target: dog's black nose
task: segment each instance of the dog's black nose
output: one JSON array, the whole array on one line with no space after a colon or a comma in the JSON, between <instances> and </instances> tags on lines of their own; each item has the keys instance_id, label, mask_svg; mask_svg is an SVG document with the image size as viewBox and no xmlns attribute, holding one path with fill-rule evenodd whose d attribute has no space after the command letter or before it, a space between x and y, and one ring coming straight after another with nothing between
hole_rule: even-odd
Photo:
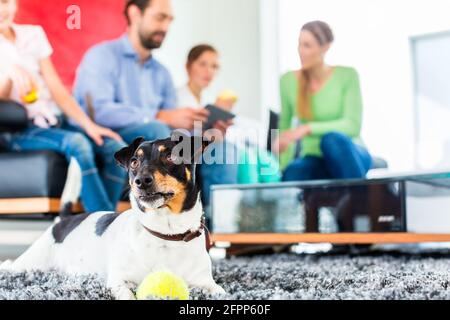
<instances>
[{"instance_id":1,"label":"dog's black nose","mask_svg":"<svg viewBox=\"0 0 450 320\"><path fill-rule=\"evenodd\" d=\"M141 189L145 189L150 186L153 181L153 178L150 176L137 176L134 181L134 182L137 187Z\"/></svg>"}]
</instances>

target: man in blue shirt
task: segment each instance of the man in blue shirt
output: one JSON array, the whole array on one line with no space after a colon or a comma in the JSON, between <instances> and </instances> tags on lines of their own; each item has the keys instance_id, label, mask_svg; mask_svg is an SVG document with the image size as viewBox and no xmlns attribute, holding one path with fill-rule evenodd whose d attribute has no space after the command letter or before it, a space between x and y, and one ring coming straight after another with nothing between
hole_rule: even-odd
<instances>
[{"instance_id":1,"label":"man in blue shirt","mask_svg":"<svg viewBox=\"0 0 450 320\"><path fill-rule=\"evenodd\" d=\"M76 99L98 124L115 130L127 143L131 143L136 137L142 136L147 140L161 139L169 136L172 128L194 130L194 121L206 121L208 114L206 110L187 107L176 109L176 94L170 73L167 69L152 57L152 51L162 45L173 18L170 0L127 0L125 12L128 23L128 31L118 39L102 43L91 48L85 55L78 69L74 89ZM203 184L203 199L205 204L209 204L209 189L211 185L237 183L237 164L228 164L213 163L200 165ZM223 142L215 149L225 153L228 145ZM228 128L221 126L224 132ZM87 105L93 106L92 111Z\"/></svg>"}]
</instances>

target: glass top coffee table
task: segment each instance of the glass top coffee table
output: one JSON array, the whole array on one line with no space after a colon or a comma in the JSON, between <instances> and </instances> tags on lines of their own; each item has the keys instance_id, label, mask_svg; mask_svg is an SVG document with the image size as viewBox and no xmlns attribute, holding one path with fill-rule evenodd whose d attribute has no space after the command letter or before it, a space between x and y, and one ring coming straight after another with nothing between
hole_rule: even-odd
<instances>
[{"instance_id":1,"label":"glass top coffee table","mask_svg":"<svg viewBox=\"0 0 450 320\"><path fill-rule=\"evenodd\" d=\"M212 240L217 242L266 244L297 243L301 242L318 243L324 242L352 244L430 242L450 242L450 171L369 179L335 180L245 185L217 185L212 187L211 212Z\"/></svg>"}]
</instances>

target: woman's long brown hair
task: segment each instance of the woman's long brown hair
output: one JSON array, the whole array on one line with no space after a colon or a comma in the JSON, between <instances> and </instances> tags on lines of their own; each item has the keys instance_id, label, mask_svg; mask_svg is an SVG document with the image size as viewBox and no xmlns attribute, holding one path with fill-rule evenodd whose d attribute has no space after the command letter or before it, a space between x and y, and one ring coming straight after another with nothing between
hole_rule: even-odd
<instances>
[{"instance_id":1,"label":"woman's long brown hair","mask_svg":"<svg viewBox=\"0 0 450 320\"><path fill-rule=\"evenodd\" d=\"M300 71L298 103L298 113L300 117L304 119L310 120L312 119L311 100L311 81L309 71L302 68ZM333 33L331 29L328 24L322 21L312 21L304 25L301 30L311 32L317 40L321 46L332 43L334 39Z\"/></svg>"}]
</instances>

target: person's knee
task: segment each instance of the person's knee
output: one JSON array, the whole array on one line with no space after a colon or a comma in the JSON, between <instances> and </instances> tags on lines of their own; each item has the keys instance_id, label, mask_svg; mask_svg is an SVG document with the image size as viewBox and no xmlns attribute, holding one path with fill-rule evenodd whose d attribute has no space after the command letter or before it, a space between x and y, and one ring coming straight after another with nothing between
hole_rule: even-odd
<instances>
[{"instance_id":1,"label":"person's knee","mask_svg":"<svg viewBox=\"0 0 450 320\"><path fill-rule=\"evenodd\" d=\"M156 140L170 138L171 130L169 126L159 121L156 120L146 124L127 128L118 132L127 143L132 143L135 138L139 137L143 137L147 141L151 141Z\"/></svg>"},{"instance_id":2,"label":"person's knee","mask_svg":"<svg viewBox=\"0 0 450 320\"><path fill-rule=\"evenodd\" d=\"M299 169L301 170L296 170L293 168L286 168L282 176L282 181L284 182L299 181L303 181L312 180L310 174L306 171Z\"/></svg>"},{"instance_id":3,"label":"person's knee","mask_svg":"<svg viewBox=\"0 0 450 320\"><path fill-rule=\"evenodd\" d=\"M345 135L341 133L337 132L332 132L325 134L322 138L320 144L320 148L322 152L326 154L332 152L330 153L336 152L341 149L348 145L348 143L352 141Z\"/></svg>"},{"instance_id":4,"label":"person's knee","mask_svg":"<svg viewBox=\"0 0 450 320\"><path fill-rule=\"evenodd\" d=\"M114 157L115 153L122 149L123 148L128 146L129 145L124 142L120 142L112 139L104 139L104 144L101 148L101 155L105 162L111 162L115 161Z\"/></svg>"},{"instance_id":5,"label":"person's knee","mask_svg":"<svg viewBox=\"0 0 450 320\"><path fill-rule=\"evenodd\" d=\"M311 173L314 169L312 165L308 162L304 160L295 160L295 161L288 165L284 171L283 173L282 180L285 181L293 181L310 180L311 176Z\"/></svg>"},{"instance_id":6,"label":"person's knee","mask_svg":"<svg viewBox=\"0 0 450 320\"><path fill-rule=\"evenodd\" d=\"M67 146L66 147L68 151L68 156L76 158L79 163L81 167L88 162L94 162L94 154L92 146L89 140L84 134L80 133L73 133L67 138L66 142Z\"/></svg>"},{"instance_id":7,"label":"person's knee","mask_svg":"<svg viewBox=\"0 0 450 320\"><path fill-rule=\"evenodd\" d=\"M148 135L149 133L149 139L147 140L156 140L169 138L171 134L171 130L169 126L159 121L154 121L148 125L150 129Z\"/></svg>"},{"instance_id":8,"label":"person's knee","mask_svg":"<svg viewBox=\"0 0 450 320\"><path fill-rule=\"evenodd\" d=\"M299 168L293 164L291 164L287 166L283 172L282 177L282 181L294 181L299 179L297 178L299 174L297 169Z\"/></svg>"}]
</instances>

